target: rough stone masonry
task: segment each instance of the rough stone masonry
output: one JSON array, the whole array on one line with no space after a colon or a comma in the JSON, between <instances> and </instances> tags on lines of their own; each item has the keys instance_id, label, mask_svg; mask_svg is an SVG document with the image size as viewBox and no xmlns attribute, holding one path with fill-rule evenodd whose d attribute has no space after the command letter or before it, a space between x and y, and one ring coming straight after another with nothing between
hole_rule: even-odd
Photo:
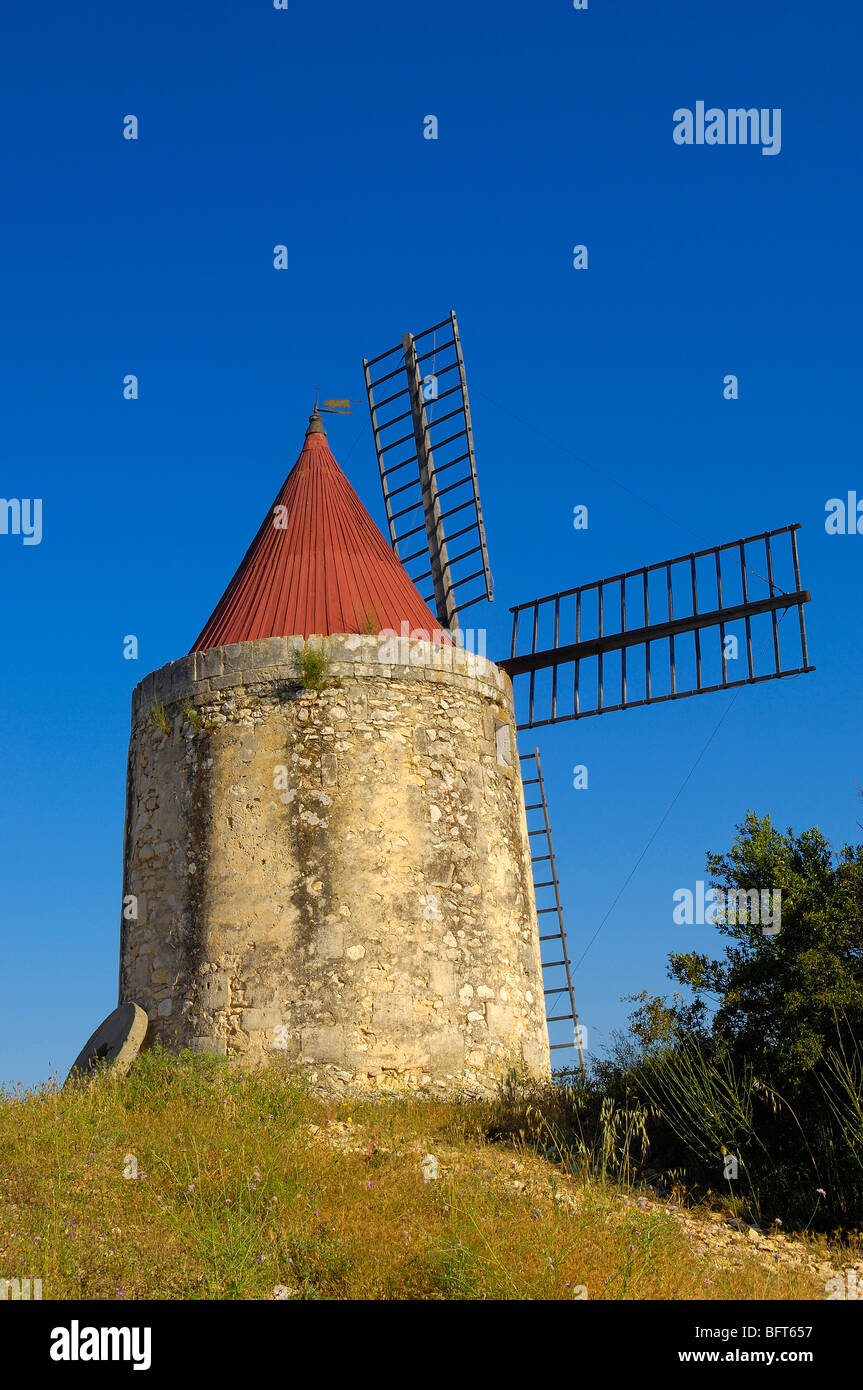
<instances>
[{"instance_id":1,"label":"rough stone masonry","mask_svg":"<svg viewBox=\"0 0 863 1390\"><path fill-rule=\"evenodd\" d=\"M401 664L392 664L380 636L353 635L327 638L271 638L194 653L147 676L133 692L124 853L124 895L135 895L137 916L122 922L120 996L146 1009L152 1036L172 1048L184 1046L259 1063L280 1060L311 1067L319 1085L346 1091L429 1089L436 1094L489 1094L514 1062L541 1076L550 1074L538 932L509 678L489 661L458 649L446 653L422 640L406 643ZM320 649L330 662L322 690L306 690L297 678L297 652Z\"/></svg>"}]
</instances>

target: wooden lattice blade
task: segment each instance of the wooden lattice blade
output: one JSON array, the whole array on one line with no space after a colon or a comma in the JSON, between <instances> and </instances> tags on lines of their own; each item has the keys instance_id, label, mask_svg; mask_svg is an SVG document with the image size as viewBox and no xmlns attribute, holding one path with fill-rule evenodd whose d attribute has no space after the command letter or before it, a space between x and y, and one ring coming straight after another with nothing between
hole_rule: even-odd
<instances>
[{"instance_id":1,"label":"wooden lattice blade","mask_svg":"<svg viewBox=\"0 0 863 1390\"><path fill-rule=\"evenodd\" d=\"M498 663L514 678L527 677L527 720L517 727L528 728L810 672L803 609L812 596L801 587L795 525L647 566L513 607L512 654ZM782 621L794 608L798 621L782 627Z\"/></svg>"},{"instance_id":2,"label":"wooden lattice blade","mask_svg":"<svg viewBox=\"0 0 863 1390\"><path fill-rule=\"evenodd\" d=\"M417 335L405 334L400 345L363 363L372 428L392 548L435 611L441 624L454 629L460 611L492 596L493 589L477 480L472 430L463 359L455 314Z\"/></svg>"}]
</instances>

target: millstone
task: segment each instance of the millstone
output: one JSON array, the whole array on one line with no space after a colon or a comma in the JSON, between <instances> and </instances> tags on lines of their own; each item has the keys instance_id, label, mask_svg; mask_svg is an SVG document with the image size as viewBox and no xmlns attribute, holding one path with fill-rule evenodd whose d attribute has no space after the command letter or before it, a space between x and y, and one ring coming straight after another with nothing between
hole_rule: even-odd
<instances>
[{"instance_id":1,"label":"millstone","mask_svg":"<svg viewBox=\"0 0 863 1390\"><path fill-rule=\"evenodd\" d=\"M112 1074L119 1077L126 1074L144 1042L149 1022L146 1012L134 1002L126 1002L113 1011L100 1025L91 1036L79 1054L69 1073L66 1084L73 1079L84 1077L101 1065L107 1067Z\"/></svg>"}]
</instances>

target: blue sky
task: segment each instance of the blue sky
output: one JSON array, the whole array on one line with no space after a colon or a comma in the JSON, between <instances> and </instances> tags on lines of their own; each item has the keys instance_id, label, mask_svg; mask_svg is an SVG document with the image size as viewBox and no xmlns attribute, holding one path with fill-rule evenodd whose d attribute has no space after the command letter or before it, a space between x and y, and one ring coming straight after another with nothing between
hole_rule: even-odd
<instances>
[{"instance_id":1,"label":"blue sky","mask_svg":"<svg viewBox=\"0 0 863 1390\"><path fill-rule=\"evenodd\" d=\"M3 12L2 130L2 496L43 499L42 544L0 534L3 629L0 690L2 913L0 1080L32 1082L65 1068L116 1001L129 694L142 675L189 650L298 452L314 394L362 396L361 362L457 310L467 366L481 488L496 589L495 605L471 610L488 627L490 656L508 651L509 604L797 520L804 582L814 596L807 615L814 675L561 725L523 740L543 753L572 957L578 961L727 707L734 704L577 971L577 1003L594 1051L626 1020L620 995L664 989L668 951L717 945L712 928L673 926L671 893L704 877L704 852L726 848L748 807L798 829L817 823L836 844L859 837L862 536L826 536L825 501L863 487L860 453L859 11L847 4L733 0L721 7L591 0L585 12L564 3L325 3L105 6L84 15L56 2ZM674 144L673 112L696 104L782 109L782 150ZM384 522L370 432L362 409L330 425L330 445L380 525ZM574 504L589 505L589 530L572 530ZM572 789L574 764L589 766L589 790ZM123 636L138 635L139 661L123 660ZM273 270L273 246L288 245L289 270ZM573 245L588 245L589 269L573 270ZM139 400L123 400L125 374L139 376ZM739 376L739 400L723 400L725 374ZM139 140L123 139L123 116L138 116ZM423 139L425 115L438 116L439 139Z\"/></svg>"}]
</instances>

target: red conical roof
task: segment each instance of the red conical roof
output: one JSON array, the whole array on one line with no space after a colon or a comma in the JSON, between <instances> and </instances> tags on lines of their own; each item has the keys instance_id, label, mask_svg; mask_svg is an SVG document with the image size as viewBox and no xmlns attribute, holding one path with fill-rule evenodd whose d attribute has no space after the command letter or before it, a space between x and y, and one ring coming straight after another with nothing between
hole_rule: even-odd
<instances>
[{"instance_id":1,"label":"red conical roof","mask_svg":"<svg viewBox=\"0 0 863 1390\"><path fill-rule=\"evenodd\" d=\"M195 651L276 636L355 633L391 629L401 635L403 622L434 641L449 640L358 497L330 451L320 415L312 414L303 449L228 587L191 650Z\"/></svg>"}]
</instances>

